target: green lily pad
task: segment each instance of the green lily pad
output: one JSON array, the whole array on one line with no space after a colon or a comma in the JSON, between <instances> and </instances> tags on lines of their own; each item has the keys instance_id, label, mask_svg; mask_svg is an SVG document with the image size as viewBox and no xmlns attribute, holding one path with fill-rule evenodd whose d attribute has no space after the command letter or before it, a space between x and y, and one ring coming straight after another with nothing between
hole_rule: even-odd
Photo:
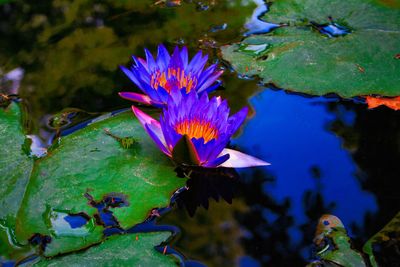
<instances>
[{"instance_id":1,"label":"green lily pad","mask_svg":"<svg viewBox=\"0 0 400 267\"><path fill-rule=\"evenodd\" d=\"M398 259L398 249L400 246L400 211L383 229L376 234L364 245L363 250L369 257L372 267L385 266L393 266L397 263L386 262L391 260L391 257L375 257L374 246L380 246L380 252L381 254L385 252L394 251L393 255L396 255L393 257ZM378 261L381 260L381 262Z\"/></svg>"},{"instance_id":2,"label":"green lily pad","mask_svg":"<svg viewBox=\"0 0 400 267\"><path fill-rule=\"evenodd\" d=\"M58 147L49 151L47 156L38 160L34 169L22 204L17 217L16 236L19 241L25 241L36 233L52 236L52 241L46 246L45 256L51 256L80 249L101 241L103 227L87 223L82 230L68 229L68 225L62 219L67 214L82 214L88 218L93 218L97 211L89 202L99 203L107 196L119 196L126 198L125 205L110 209L122 228L127 228L145 220L153 208L167 206L173 192L185 184L185 179L177 178L173 164L164 154L160 152L131 112L126 112L113 117L100 119L86 127L60 139ZM118 140L128 137L135 141L131 146L124 148ZM92 199L88 199L88 193Z\"/></svg>"},{"instance_id":3,"label":"green lily pad","mask_svg":"<svg viewBox=\"0 0 400 267\"><path fill-rule=\"evenodd\" d=\"M343 97L351 97L361 95L376 94L390 96L400 96L400 62L398 58L400 43L400 4L396 0L392 6L386 3L390 1L363 0L339 1L307 0L277 0L272 2L270 9L263 18L271 23L285 24L289 26L279 28L268 34L247 37L239 44L228 45L221 48L223 58L229 62L237 72L244 75L261 77L264 83L272 83L277 87L299 92L315 95L324 95L330 93L335 93ZM311 26L311 21L315 25L327 25L334 22L348 28L351 32L343 36L329 38ZM257 49L262 45L268 45L263 49ZM332 16L333 22L327 18ZM259 53L250 53L255 50Z\"/></svg>"},{"instance_id":4,"label":"green lily pad","mask_svg":"<svg viewBox=\"0 0 400 267\"><path fill-rule=\"evenodd\" d=\"M26 138L22 124L22 116L19 104L12 102L6 109L0 108L0 194L0 220L5 221L7 227L13 228L15 223L15 218L24 194L27 183L28 183L33 165L33 159L28 156L24 150Z\"/></svg>"},{"instance_id":5,"label":"green lily pad","mask_svg":"<svg viewBox=\"0 0 400 267\"><path fill-rule=\"evenodd\" d=\"M154 245L158 245L169 237L170 233L166 232L160 232L156 233L146 233L135 235L112 236L103 243L83 251L68 255L51 259L44 259L33 266L35 266L112 266L176 266L174 259L170 256L164 255L154 249Z\"/></svg>"},{"instance_id":6,"label":"green lily pad","mask_svg":"<svg viewBox=\"0 0 400 267\"><path fill-rule=\"evenodd\" d=\"M34 254L36 251L32 246L28 245L22 245L17 242L14 235L14 230L8 226L5 222L0 220L0 265L8 261L13 262L17 262L22 260L30 255Z\"/></svg>"},{"instance_id":7,"label":"green lily pad","mask_svg":"<svg viewBox=\"0 0 400 267\"><path fill-rule=\"evenodd\" d=\"M343 224L340 219L333 215L326 214L321 217L318 224L315 238L314 239L314 244L316 245L317 249L315 257L322 260L306 265L309 266L315 266L315 264L320 263L324 266L332 266L355 267L353 266L363 267L367 266L361 254L357 251L353 249L352 243Z\"/></svg>"}]
</instances>

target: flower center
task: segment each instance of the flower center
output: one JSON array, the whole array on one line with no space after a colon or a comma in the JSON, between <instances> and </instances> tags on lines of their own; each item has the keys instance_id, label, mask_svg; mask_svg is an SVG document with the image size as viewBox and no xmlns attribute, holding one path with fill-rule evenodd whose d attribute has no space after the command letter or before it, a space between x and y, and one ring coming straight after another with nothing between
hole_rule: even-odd
<instances>
[{"instance_id":1,"label":"flower center","mask_svg":"<svg viewBox=\"0 0 400 267\"><path fill-rule=\"evenodd\" d=\"M168 68L167 70L162 72L158 71L152 74L150 84L152 88L156 89L160 86L169 92L170 92L173 87L177 87L180 89L185 87L188 94L192 89L196 87L197 83L197 78L190 75L192 74L186 74L184 70L179 68Z\"/></svg>"},{"instance_id":2,"label":"flower center","mask_svg":"<svg viewBox=\"0 0 400 267\"><path fill-rule=\"evenodd\" d=\"M182 135L186 135L190 138L197 138L195 139L203 138L205 143L218 138L218 129L213 125L211 125L211 123L207 121L197 119L187 120L187 119L180 122L175 125L175 130L177 133Z\"/></svg>"}]
</instances>

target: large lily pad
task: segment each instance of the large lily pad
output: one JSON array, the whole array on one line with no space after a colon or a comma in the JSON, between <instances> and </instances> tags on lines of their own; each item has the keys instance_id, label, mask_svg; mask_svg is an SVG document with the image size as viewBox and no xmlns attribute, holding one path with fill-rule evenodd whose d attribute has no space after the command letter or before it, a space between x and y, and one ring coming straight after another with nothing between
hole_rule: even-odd
<instances>
[{"instance_id":1,"label":"large lily pad","mask_svg":"<svg viewBox=\"0 0 400 267\"><path fill-rule=\"evenodd\" d=\"M33 160L25 153L23 148L26 138L22 124L22 116L20 108L17 103L12 102L6 109L0 108L0 194L0 218L8 227L13 228L15 217L23 197L24 192L30 176L33 164Z\"/></svg>"},{"instance_id":2,"label":"large lily pad","mask_svg":"<svg viewBox=\"0 0 400 267\"><path fill-rule=\"evenodd\" d=\"M97 121L82 129L61 139L58 147L50 151L48 156L38 160L34 169L17 218L16 235L21 242L28 239L35 233L52 236L52 240L45 250L45 255L50 256L79 249L101 241L102 237L101 226L93 225L90 221L98 211L93 206L93 202L99 203L106 197L113 199L124 199L124 206L111 208L114 216L118 221L120 227L127 228L145 220L152 208L165 206L169 204L171 194L185 184L185 180L176 177L173 164L158 150L131 112L126 112L117 116ZM80 214L89 220L82 225L85 229L78 230L73 226L66 223L68 213L76 216ZM128 137L138 142L124 147L119 141L119 137ZM107 134L103 129L108 129Z\"/></svg>"},{"instance_id":3,"label":"large lily pad","mask_svg":"<svg viewBox=\"0 0 400 267\"><path fill-rule=\"evenodd\" d=\"M134 235L112 236L103 243L97 246L92 247L84 251L52 259L45 259L33 266L119 266L176 266L176 264L172 257L161 254L154 249L154 246L159 244L167 239L170 233L166 232L160 232L158 233L149 233Z\"/></svg>"},{"instance_id":4,"label":"large lily pad","mask_svg":"<svg viewBox=\"0 0 400 267\"><path fill-rule=\"evenodd\" d=\"M398 1L356 0L345 1L305 0L277 0L271 2L270 11L263 17L270 22L289 25L278 29L271 33L262 35L248 37L239 44L230 45L221 48L223 57L232 64L233 68L242 75L256 75L262 78L264 83L273 83L278 87L304 93L316 95L322 95L330 93L336 93L344 97L373 94L392 96L400 95L400 62L398 58L400 43L400 5ZM330 38L314 29L335 23L348 28L351 32L343 36ZM311 22L319 27L312 27ZM333 22L327 18L332 17ZM389 5L389 1L395 4Z\"/></svg>"}]
</instances>

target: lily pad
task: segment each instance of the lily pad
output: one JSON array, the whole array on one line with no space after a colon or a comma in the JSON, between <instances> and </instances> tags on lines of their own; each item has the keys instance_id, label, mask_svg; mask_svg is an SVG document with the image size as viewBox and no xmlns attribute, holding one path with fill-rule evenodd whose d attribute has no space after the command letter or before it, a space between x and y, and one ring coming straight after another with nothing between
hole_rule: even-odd
<instances>
[{"instance_id":1,"label":"lily pad","mask_svg":"<svg viewBox=\"0 0 400 267\"><path fill-rule=\"evenodd\" d=\"M160 232L156 233L149 233L134 235L111 236L103 243L80 252L64 256L51 259L44 259L35 265L34 266L111 266L176 266L174 259L170 256L158 252L154 249L154 245L158 245L169 237L170 233L166 232Z\"/></svg>"},{"instance_id":2,"label":"lily pad","mask_svg":"<svg viewBox=\"0 0 400 267\"><path fill-rule=\"evenodd\" d=\"M326 214L321 217L318 224L316 234L314 239L314 243L317 249L315 257L321 259L308 265L306 265L311 267L318 263L322 264L322 266L335 266L352 267L354 266L363 267L367 266L361 254L357 251L353 249L352 243L343 224L340 219L333 215Z\"/></svg>"},{"instance_id":3,"label":"lily pad","mask_svg":"<svg viewBox=\"0 0 400 267\"><path fill-rule=\"evenodd\" d=\"M400 262L398 253L400 246L400 211L383 229L376 234L364 245L363 250L369 257L372 267L385 266L397 266Z\"/></svg>"},{"instance_id":4,"label":"lily pad","mask_svg":"<svg viewBox=\"0 0 400 267\"><path fill-rule=\"evenodd\" d=\"M364 0L338 1L308 0L277 0L272 2L270 9L263 18L267 21L288 26L279 28L268 34L251 36L245 39L239 44L228 45L221 48L223 58L232 64L234 69L242 75L261 77L264 83L272 83L281 88L314 95L324 95L330 93L335 93L343 97L350 97L361 95L376 94L390 96L400 95L400 62L398 58L400 43L400 5L397 0L393 5L385 4L390 1ZM336 26L348 28L350 33L337 37L329 37L320 32L324 26ZM262 53L250 53L256 47L260 47L267 44L265 52L257 48Z\"/></svg>"},{"instance_id":5,"label":"lily pad","mask_svg":"<svg viewBox=\"0 0 400 267\"><path fill-rule=\"evenodd\" d=\"M12 102L6 109L0 108L0 194L0 218L8 227L13 228L15 222L15 218L24 194L27 183L28 183L33 165L33 161L24 150L26 138L22 124L22 117L21 110L18 104L14 102Z\"/></svg>"},{"instance_id":6,"label":"lily pad","mask_svg":"<svg viewBox=\"0 0 400 267\"><path fill-rule=\"evenodd\" d=\"M20 261L36 252L32 246L28 245L24 245L18 244L15 238L14 234L14 230L6 225L5 222L0 220L0 266L6 265L6 267L9 262L11 266L15 264L13 263Z\"/></svg>"},{"instance_id":7,"label":"lily pad","mask_svg":"<svg viewBox=\"0 0 400 267\"><path fill-rule=\"evenodd\" d=\"M153 208L167 206L173 192L185 184L185 179L177 178L173 165L163 153L159 151L131 112L125 112L119 115L94 122L88 126L61 139L58 146L49 152L47 156L37 161L33 173L17 218L16 235L19 241L25 241L36 233L53 237L47 247L44 255L49 256L72 251L89 246L102 240L102 226L90 224L89 219L96 215L98 219L97 224L107 224L101 221L102 217L95 205L109 198L112 203L116 198L122 205L112 205L107 214L112 214L117 222L118 226L125 229L136 224L144 221ZM65 222L67 213L76 216L80 214L88 220L82 225L83 229L65 229L69 225ZM128 137L136 141L128 148L124 148L118 140Z\"/></svg>"}]
</instances>

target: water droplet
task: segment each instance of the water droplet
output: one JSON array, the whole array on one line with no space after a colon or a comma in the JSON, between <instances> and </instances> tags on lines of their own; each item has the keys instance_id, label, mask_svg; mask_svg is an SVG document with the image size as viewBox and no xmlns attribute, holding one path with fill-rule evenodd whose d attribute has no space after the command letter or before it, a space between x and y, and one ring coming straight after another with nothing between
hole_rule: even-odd
<instances>
[{"instance_id":1,"label":"water droplet","mask_svg":"<svg viewBox=\"0 0 400 267\"><path fill-rule=\"evenodd\" d=\"M49 213L49 218L51 226L51 229L54 235L59 236L85 236L89 234L94 228L94 220L84 213L72 214L62 211L51 210Z\"/></svg>"},{"instance_id":2,"label":"water droplet","mask_svg":"<svg viewBox=\"0 0 400 267\"><path fill-rule=\"evenodd\" d=\"M239 46L238 51L243 52L249 54L253 56L257 56L262 54L267 51L270 47L270 45L268 44L247 44L241 43Z\"/></svg>"}]
</instances>

